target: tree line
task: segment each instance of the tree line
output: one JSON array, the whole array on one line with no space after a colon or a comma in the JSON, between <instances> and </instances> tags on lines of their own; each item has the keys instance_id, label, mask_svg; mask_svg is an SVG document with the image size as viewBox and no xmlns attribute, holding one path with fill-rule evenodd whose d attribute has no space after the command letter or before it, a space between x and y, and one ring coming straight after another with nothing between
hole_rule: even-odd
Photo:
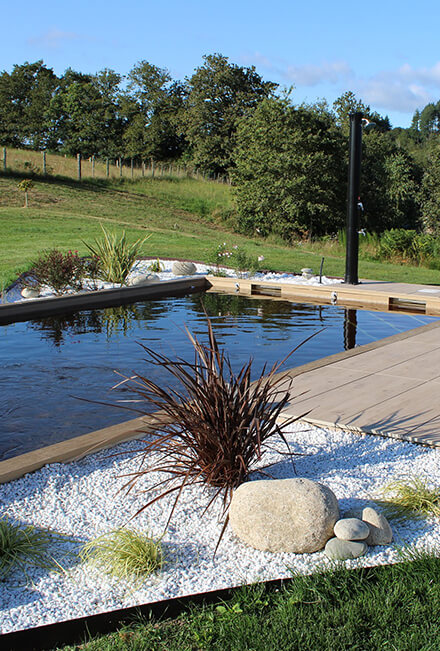
<instances>
[{"instance_id":1,"label":"tree line","mask_svg":"<svg viewBox=\"0 0 440 651\"><path fill-rule=\"evenodd\" d=\"M145 61L139 61L125 77L110 68L90 75L69 69L59 77L41 61L14 66L12 72L0 73L0 145L113 159L124 157L140 162L147 160L188 164L206 174L231 176L237 207L236 228L244 233L277 234L286 240L334 233L344 226L347 178L349 113L358 109L377 126L364 135L361 192L364 209L361 226L372 233L394 228L410 228L437 234L440 228L440 101L415 112L409 129L392 128L387 116L381 116L348 90L330 106L325 100L307 105L294 103L294 91L279 90L277 83L264 80L253 67L238 66L219 53L204 56L202 65L183 81L174 80L168 71Z\"/></svg>"}]
</instances>

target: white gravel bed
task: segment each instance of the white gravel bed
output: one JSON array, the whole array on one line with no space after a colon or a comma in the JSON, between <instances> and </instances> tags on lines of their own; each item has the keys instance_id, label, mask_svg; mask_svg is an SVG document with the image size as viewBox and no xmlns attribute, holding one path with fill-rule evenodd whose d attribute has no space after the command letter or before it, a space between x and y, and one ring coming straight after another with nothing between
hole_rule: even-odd
<instances>
[{"instance_id":1,"label":"white gravel bed","mask_svg":"<svg viewBox=\"0 0 440 651\"><path fill-rule=\"evenodd\" d=\"M184 493L163 540L166 562L161 573L145 580L141 587L109 579L106 575L66 554L78 550L78 544L68 542L54 546L51 551L64 568L64 572L30 569L27 582L17 571L0 583L0 620L3 633L135 605L259 581L291 576L292 572L309 573L320 569L329 563L322 551L313 554L273 553L257 551L236 540L228 528L214 559L213 553L220 532L219 507L215 506L202 516L203 509L213 489L189 488ZM138 468L139 458L135 453L140 442L132 441L68 464L53 464L17 480L0 486L1 511L15 521L49 528L85 541L124 525L145 501L144 490L158 478L151 475L128 495L119 490L126 480L120 476ZM263 463L278 462L270 470L274 478L306 477L329 486L338 498L342 514L368 506L384 484L392 479L418 475L430 479L440 476L440 450L380 437L312 427L303 423L294 423L287 436L292 452L304 454L295 458L296 475L288 458L275 451L268 452ZM422 549L440 549L440 527L435 519L393 523L395 542L387 546L370 547L366 557L345 562L348 567L379 565L399 561L399 547L409 545ZM156 502L127 526L158 536L162 535L172 499ZM256 473L252 479L263 478ZM279 442L279 451L285 447Z\"/></svg>"},{"instance_id":2,"label":"white gravel bed","mask_svg":"<svg viewBox=\"0 0 440 651\"><path fill-rule=\"evenodd\" d=\"M307 285L331 285L343 283L342 279L330 279L323 275L320 284L319 276L313 276L307 279L301 275L297 275L290 273L279 273L271 272L267 273L257 272L251 276L253 279L261 281L271 281L285 283ZM157 258L138 261L129 275L128 281L142 274L150 273L154 273L158 276L159 280L169 280L186 277L175 275L172 271L172 266L178 260L160 260L164 270L158 273L149 271L149 267L152 262L156 262ZM40 290L40 296L37 298L23 298L18 292L13 296L8 297L8 302L18 302L34 300L56 295L48 286L43 285ZM104 289L119 288L121 285L98 280L94 286L91 282L85 282L83 291L90 291L93 289ZM208 265L200 263L194 263L196 266L196 275L205 275L214 268L214 265ZM229 268L220 268L223 273L232 278L239 278L239 275ZM75 293L74 290L68 290L64 293L69 294ZM248 273L244 273L242 277L250 277Z\"/></svg>"}]
</instances>

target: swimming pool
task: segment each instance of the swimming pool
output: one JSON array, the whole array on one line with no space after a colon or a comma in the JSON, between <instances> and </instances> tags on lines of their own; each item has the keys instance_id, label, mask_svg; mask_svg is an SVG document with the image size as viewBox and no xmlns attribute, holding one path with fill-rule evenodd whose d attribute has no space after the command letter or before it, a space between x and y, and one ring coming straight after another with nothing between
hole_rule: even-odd
<instances>
[{"instance_id":1,"label":"swimming pool","mask_svg":"<svg viewBox=\"0 0 440 651\"><path fill-rule=\"evenodd\" d=\"M349 348L374 341L434 321L435 317L416 315L349 310L333 305L322 306L259 298L255 299L234 295L197 293L181 297L170 297L105 309L83 311L67 315L0 326L0 356L2 367L0 378L0 459L4 459L126 420L139 414L117 408L79 400L77 397L118 404L129 408L133 395L123 388L111 392L111 387L119 381L115 369L126 375L133 371L147 373L155 382L169 384L170 378L162 369L145 365L139 342L171 357L178 356L192 360L192 348L184 329L184 324L204 341L206 324L202 303L211 319L219 344L227 349L234 369L238 369L250 356L254 357L254 377L265 363L270 364L284 357L297 345L312 333L323 330L288 359L287 368L300 365Z\"/></svg>"}]
</instances>

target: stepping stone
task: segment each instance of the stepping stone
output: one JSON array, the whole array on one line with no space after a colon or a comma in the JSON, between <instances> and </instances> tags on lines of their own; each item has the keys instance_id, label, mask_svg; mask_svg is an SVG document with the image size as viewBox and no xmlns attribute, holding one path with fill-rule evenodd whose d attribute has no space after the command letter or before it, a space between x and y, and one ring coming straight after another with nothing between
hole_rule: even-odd
<instances>
[{"instance_id":1,"label":"stepping stone","mask_svg":"<svg viewBox=\"0 0 440 651\"><path fill-rule=\"evenodd\" d=\"M172 271L174 275L184 275L182 276L190 275L194 275L196 272L196 267L194 263L190 262L180 261L176 261L172 267Z\"/></svg>"},{"instance_id":2,"label":"stepping stone","mask_svg":"<svg viewBox=\"0 0 440 651\"><path fill-rule=\"evenodd\" d=\"M128 281L128 285L131 286L145 285L159 280L159 276L150 273L148 274L140 274L134 277Z\"/></svg>"}]
</instances>

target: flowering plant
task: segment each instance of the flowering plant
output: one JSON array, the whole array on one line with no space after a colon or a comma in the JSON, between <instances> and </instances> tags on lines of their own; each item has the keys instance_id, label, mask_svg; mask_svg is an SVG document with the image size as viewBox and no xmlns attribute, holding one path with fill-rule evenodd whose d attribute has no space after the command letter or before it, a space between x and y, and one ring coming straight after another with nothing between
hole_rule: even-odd
<instances>
[{"instance_id":1,"label":"flowering plant","mask_svg":"<svg viewBox=\"0 0 440 651\"><path fill-rule=\"evenodd\" d=\"M52 249L42 253L36 261L32 264L34 274L40 284L45 284L52 288L57 295L61 294L69 287L76 290L81 289L85 270L83 261L78 255L78 251L69 251L64 253L56 249Z\"/></svg>"}]
</instances>

